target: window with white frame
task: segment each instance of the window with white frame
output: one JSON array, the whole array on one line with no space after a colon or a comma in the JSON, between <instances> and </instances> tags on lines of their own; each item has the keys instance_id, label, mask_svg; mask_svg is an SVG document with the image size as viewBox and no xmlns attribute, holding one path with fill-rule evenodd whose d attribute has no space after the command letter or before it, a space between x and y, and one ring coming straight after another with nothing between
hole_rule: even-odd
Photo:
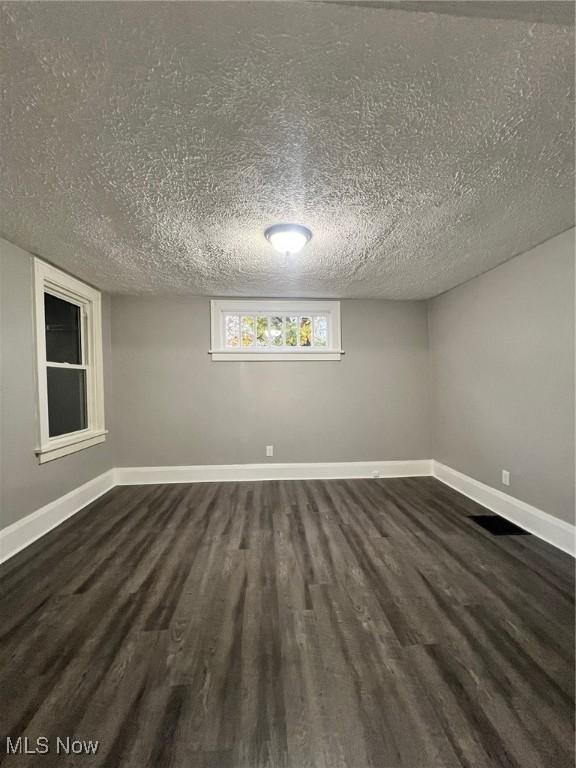
<instances>
[{"instance_id":1,"label":"window with white frame","mask_svg":"<svg viewBox=\"0 0 576 768\"><path fill-rule=\"evenodd\" d=\"M39 444L36 452L40 464L105 441L101 312L101 296L98 291L39 259L35 259L35 301L39 407Z\"/></svg>"},{"instance_id":2,"label":"window with white frame","mask_svg":"<svg viewBox=\"0 0 576 768\"><path fill-rule=\"evenodd\" d=\"M213 361L313 360L339 360L341 355L340 301L246 300L211 300L211 352Z\"/></svg>"}]
</instances>

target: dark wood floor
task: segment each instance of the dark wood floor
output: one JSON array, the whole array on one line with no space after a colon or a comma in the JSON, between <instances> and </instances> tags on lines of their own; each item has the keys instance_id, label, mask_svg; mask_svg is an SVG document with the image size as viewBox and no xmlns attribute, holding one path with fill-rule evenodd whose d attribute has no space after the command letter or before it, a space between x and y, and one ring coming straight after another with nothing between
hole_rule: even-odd
<instances>
[{"instance_id":1,"label":"dark wood floor","mask_svg":"<svg viewBox=\"0 0 576 768\"><path fill-rule=\"evenodd\" d=\"M117 488L3 566L0 618L3 655L0 735L66 737L100 740L96 756L5 756L6 766L184 766L192 768L456 768L573 768L574 602L573 560L531 536L493 537L467 518L483 509L431 478L410 479L206 484Z\"/></svg>"}]
</instances>

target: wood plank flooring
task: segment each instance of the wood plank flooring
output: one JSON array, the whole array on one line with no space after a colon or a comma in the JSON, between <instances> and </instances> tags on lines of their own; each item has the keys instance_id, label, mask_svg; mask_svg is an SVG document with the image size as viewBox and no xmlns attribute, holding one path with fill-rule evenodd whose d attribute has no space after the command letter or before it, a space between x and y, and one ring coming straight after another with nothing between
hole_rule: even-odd
<instances>
[{"instance_id":1,"label":"wood plank flooring","mask_svg":"<svg viewBox=\"0 0 576 768\"><path fill-rule=\"evenodd\" d=\"M48 755L4 755L5 766L59 766L231 768L572 768L574 759L574 561L532 536L494 537L467 518L485 510L430 477L380 480L308 481L118 487L3 566L0 610L2 654L0 738L7 736L50 737ZM98 752L89 756L56 754L57 736L99 740Z\"/></svg>"}]
</instances>

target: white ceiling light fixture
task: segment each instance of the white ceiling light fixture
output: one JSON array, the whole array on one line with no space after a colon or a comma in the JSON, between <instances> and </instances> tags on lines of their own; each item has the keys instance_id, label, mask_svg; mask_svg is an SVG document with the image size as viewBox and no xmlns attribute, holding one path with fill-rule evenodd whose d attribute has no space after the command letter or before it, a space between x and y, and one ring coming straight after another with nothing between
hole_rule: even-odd
<instances>
[{"instance_id":1,"label":"white ceiling light fixture","mask_svg":"<svg viewBox=\"0 0 576 768\"><path fill-rule=\"evenodd\" d=\"M277 224L265 230L264 234L266 238L277 251L286 255L293 255L301 251L312 236L311 230L304 226L296 224Z\"/></svg>"}]
</instances>

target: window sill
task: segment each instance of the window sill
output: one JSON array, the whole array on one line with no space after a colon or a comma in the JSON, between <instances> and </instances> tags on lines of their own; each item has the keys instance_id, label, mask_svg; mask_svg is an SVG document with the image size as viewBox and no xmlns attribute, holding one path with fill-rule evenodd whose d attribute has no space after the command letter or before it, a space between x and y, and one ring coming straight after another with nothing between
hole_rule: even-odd
<instances>
[{"instance_id":1,"label":"window sill","mask_svg":"<svg viewBox=\"0 0 576 768\"><path fill-rule=\"evenodd\" d=\"M55 440L43 446L35 451L38 458L39 463L42 464L85 449L104 442L106 440L107 430L102 430L95 432L85 432L77 435Z\"/></svg>"},{"instance_id":2,"label":"window sill","mask_svg":"<svg viewBox=\"0 0 576 768\"><path fill-rule=\"evenodd\" d=\"M247 362L298 361L339 361L344 353L342 350L332 350L308 352L299 351L297 352L253 352L230 350L211 351L212 361L240 362L249 361Z\"/></svg>"}]
</instances>

